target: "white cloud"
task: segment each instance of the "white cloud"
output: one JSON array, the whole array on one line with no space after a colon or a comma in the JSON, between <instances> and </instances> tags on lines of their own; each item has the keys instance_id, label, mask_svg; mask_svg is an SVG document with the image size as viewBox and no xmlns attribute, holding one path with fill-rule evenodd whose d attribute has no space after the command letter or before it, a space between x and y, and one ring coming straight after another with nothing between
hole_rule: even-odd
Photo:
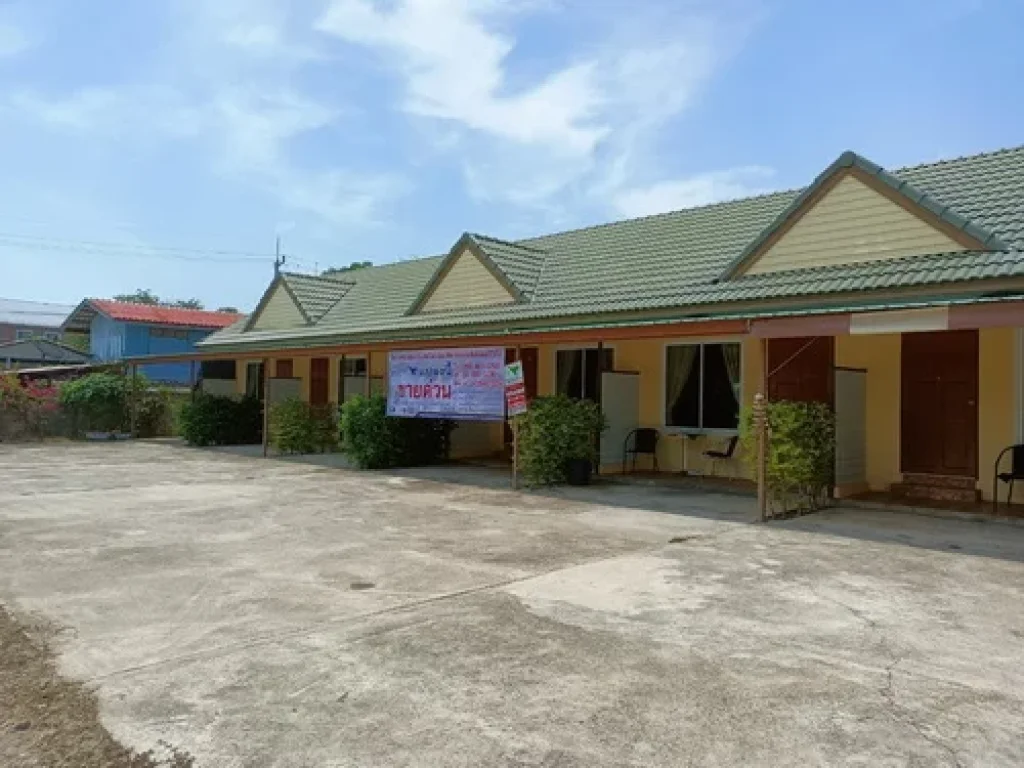
<instances>
[{"instance_id":1,"label":"white cloud","mask_svg":"<svg viewBox=\"0 0 1024 768\"><path fill-rule=\"evenodd\" d=\"M7 58L17 56L31 48L34 41L22 27L10 21L0 20L0 58Z\"/></svg>"},{"instance_id":2,"label":"white cloud","mask_svg":"<svg viewBox=\"0 0 1024 768\"><path fill-rule=\"evenodd\" d=\"M305 34L293 12L302 4L276 0L180 0L176 25L154 68L136 82L80 88L59 94L24 88L0 100L0 115L31 121L50 130L99 141L142 144L172 140L192 141L203 151L215 173L256 186L288 208L317 217L335 227L368 225L380 217L380 209L408 188L404 181L391 172L353 171L334 160L319 158L316 165L296 161L303 142L318 132L337 129L350 109L323 93L301 87L297 73L305 63L322 60L313 41L312 18L305 19Z\"/></svg>"},{"instance_id":3,"label":"white cloud","mask_svg":"<svg viewBox=\"0 0 1024 768\"><path fill-rule=\"evenodd\" d=\"M563 217L565 209L593 204L605 209L640 208L655 204L657 199L686 199L683 182L666 182L647 192L634 188L636 177L651 177L665 149L660 143L665 126L688 108L742 39L750 23L735 3L705 5L703 12L699 1L665 14L651 12L651 4L638 3L625 18L618 14L599 40L574 46L581 54L543 69L544 58L533 52L528 59L532 76L523 86L512 22L527 12L551 11L550 4L489 0L396 0L385 5L367 0L333 0L318 24L320 29L350 44L375 52L384 69L398 74L404 91L398 109L409 115L441 121L464 134L460 142L445 134L452 158L461 166L468 191L475 200L488 203L503 201ZM690 183L723 189L727 182L713 174Z\"/></svg>"},{"instance_id":4,"label":"white cloud","mask_svg":"<svg viewBox=\"0 0 1024 768\"><path fill-rule=\"evenodd\" d=\"M758 194L767 190L761 185L773 175L773 169L759 166L749 166L727 170L698 174L684 178L658 182L647 186L640 186L622 189L613 198L614 207L622 215L629 218L649 215Z\"/></svg>"},{"instance_id":5,"label":"white cloud","mask_svg":"<svg viewBox=\"0 0 1024 768\"><path fill-rule=\"evenodd\" d=\"M596 80L595 62L581 62L554 71L532 87L509 93L505 71L506 59L514 48L514 40L487 26L496 11L495 4L470 0L403 0L387 11L366 0L335 0L318 24L320 29L346 41L379 49L384 59L395 63L407 81L404 108L412 114L453 121L470 128L521 143L543 145L570 154L586 154L592 151L607 131L595 121L602 99Z\"/></svg>"}]
</instances>

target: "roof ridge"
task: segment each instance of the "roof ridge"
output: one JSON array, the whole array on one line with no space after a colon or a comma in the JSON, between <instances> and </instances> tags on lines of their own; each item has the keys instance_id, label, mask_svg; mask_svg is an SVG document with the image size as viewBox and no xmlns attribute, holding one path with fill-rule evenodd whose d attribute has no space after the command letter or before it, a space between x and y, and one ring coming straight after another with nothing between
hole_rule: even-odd
<instances>
[{"instance_id":1,"label":"roof ridge","mask_svg":"<svg viewBox=\"0 0 1024 768\"><path fill-rule=\"evenodd\" d=\"M676 215L680 213L702 210L727 205L785 195L800 193L811 184L802 186L770 191L754 195L730 198L700 205L680 208L653 214L605 222L554 232L526 237L513 243L519 246L530 241L599 229ZM992 156L1024 151L1024 144L912 165L907 165L896 168L879 167L883 170L893 174ZM866 160L866 157L852 150L845 150L840 156L848 152Z\"/></svg>"},{"instance_id":2,"label":"roof ridge","mask_svg":"<svg viewBox=\"0 0 1024 768\"><path fill-rule=\"evenodd\" d=\"M469 235L474 238L481 239L525 250L532 251L539 254L544 254L548 253L548 249L522 244L524 243L504 239L481 233L470 232Z\"/></svg>"},{"instance_id":3,"label":"roof ridge","mask_svg":"<svg viewBox=\"0 0 1024 768\"><path fill-rule=\"evenodd\" d=\"M889 173L895 173L939 166L960 162L1001 155L1021 152L1024 151L1024 144L1011 146L976 153L947 158L890 169Z\"/></svg>"},{"instance_id":4,"label":"roof ridge","mask_svg":"<svg viewBox=\"0 0 1024 768\"><path fill-rule=\"evenodd\" d=\"M145 307L161 309L169 309L178 311L237 316L243 314L239 312L230 312L213 309L199 308L178 306L173 304L162 303L151 303L119 300L111 298L101 298L91 297L84 300L90 302L102 302L121 306L140 307Z\"/></svg>"},{"instance_id":5,"label":"roof ridge","mask_svg":"<svg viewBox=\"0 0 1024 768\"><path fill-rule=\"evenodd\" d=\"M333 275L309 275L297 272L281 271L280 276L287 278L296 278L323 281L341 284L354 284L353 280Z\"/></svg>"},{"instance_id":6,"label":"roof ridge","mask_svg":"<svg viewBox=\"0 0 1024 768\"><path fill-rule=\"evenodd\" d=\"M804 188L791 188L742 197L730 198L700 205L676 209L653 214L605 222L554 232L526 237L514 242L515 245L530 247L523 245L530 241L595 230L677 215L681 213L709 209L737 203L799 193Z\"/></svg>"}]
</instances>

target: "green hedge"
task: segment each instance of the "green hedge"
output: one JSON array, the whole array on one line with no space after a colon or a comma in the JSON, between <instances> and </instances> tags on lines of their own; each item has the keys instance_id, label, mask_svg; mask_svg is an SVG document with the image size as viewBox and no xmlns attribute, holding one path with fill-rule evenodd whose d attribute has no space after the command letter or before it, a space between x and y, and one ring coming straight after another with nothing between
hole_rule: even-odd
<instances>
[{"instance_id":1,"label":"green hedge","mask_svg":"<svg viewBox=\"0 0 1024 768\"><path fill-rule=\"evenodd\" d=\"M246 397L239 400L231 398L213 396L199 393L193 402L187 403L182 407L179 417L179 428L182 436L189 444L197 446L257 444L261 442L262 428L262 406L258 398Z\"/></svg>"},{"instance_id":2,"label":"green hedge","mask_svg":"<svg viewBox=\"0 0 1024 768\"><path fill-rule=\"evenodd\" d=\"M368 397L358 396L346 402L341 409L341 429L344 452L359 468L368 469L426 465L448 458L450 443L450 437L454 424L449 420L398 418L386 416L386 397L382 394L375 394Z\"/></svg>"},{"instance_id":3,"label":"green hedge","mask_svg":"<svg viewBox=\"0 0 1024 768\"><path fill-rule=\"evenodd\" d=\"M271 407L270 416L270 442L279 452L300 454L335 450L338 442L338 419L333 405L313 406L299 398L292 398Z\"/></svg>"},{"instance_id":4,"label":"green hedge","mask_svg":"<svg viewBox=\"0 0 1024 768\"><path fill-rule=\"evenodd\" d=\"M75 432L80 433L89 431L108 432L128 431L129 423L128 398L130 391L130 382L124 375L108 372L96 372L62 384L60 391L60 405L71 418ZM140 378L139 384L140 388L145 386L145 380Z\"/></svg>"},{"instance_id":5,"label":"green hedge","mask_svg":"<svg viewBox=\"0 0 1024 768\"><path fill-rule=\"evenodd\" d=\"M606 426L598 405L589 401L572 399L559 395L534 398L527 413L517 418L519 433L519 463L525 481L531 486L561 484L567 481L567 465L570 460L585 459L595 464L597 460L597 436Z\"/></svg>"},{"instance_id":6,"label":"green hedge","mask_svg":"<svg viewBox=\"0 0 1024 768\"><path fill-rule=\"evenodd\" d=\"M835 444L835 418L832 409L825 404L784 401L767 403L767 415L769 426L769 449L767 459L766 480L772 506L780 506L782 511L810 511L820 508L826 501L834 480ZM744 414L742 439L745 457L754 462L758 454L756 431L753 425L752 413L748 411Z\"/></svg>"},{"instance_id":7,"label":"green hedge","mask_svg":"<svg viewBox=\"0 0 1024 768\"><path fill-rule=\"evenodd\" d=\"M172 407L173 394L165 387L153 387L145 376L138 374L134 379L117 372L97 372L63 383L60 388L60 405L70 425L70 431L77 435L90 431L105 432L127 432L131 427L130 400L134 386L136 436L143 437L169 436L174 430Z\"/></svg>"}]
</instances>

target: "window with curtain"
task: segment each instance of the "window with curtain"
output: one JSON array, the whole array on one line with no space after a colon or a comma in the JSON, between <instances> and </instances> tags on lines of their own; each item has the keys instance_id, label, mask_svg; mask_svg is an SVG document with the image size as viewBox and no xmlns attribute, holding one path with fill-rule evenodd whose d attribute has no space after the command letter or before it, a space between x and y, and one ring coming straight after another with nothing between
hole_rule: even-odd
<instances>
[{"instance_id":1,"label":"window with curtain","mask_svg":"<svg viewBox=\"0 0 1024 768\"><path fill-rule=\"evenodd\" d=\"M555 392L579 399L597 400L598 380L602 368L598 363L603 355L604 361L603 371L611 371L614 367L614 355L612 349L602 349L599 357L597 349L559 349L555 357Z\"/></svg>"},{"instance_id":2,"label":"window with curtain","mask_svg":"<svg viewBox=\"0 0 1024 768\"><path fill-rule=\"evenodd\" d=\"M265 373L263 363L257 362L252 362L247 364L246 371L246 394L250 397L255 397L262 401L265 393L264 379Z\"/></svg>"},{"instance_id":3,"label":"window with curtain","mask_svg":"<svg viewBox=\"0 0 1024 768\"><path fill-rule=\"evenodd\" d=\"M665 426L699 430L734 430L738 428L741 391L740 368L740 343L725 343L721 344L690 344L669 346L666 350L665 383Z\"/></svg>"},{"instance_id":4,"label":"window with curtain","mask_svg":"<svg viewBox=\"0 0 1024 768\"><path fill-rule=\"evenodd\" d=\"M358 395L365 395L367 391L367 378L368 374L367 361L366 357L356 357L346 356L340 361L339 394L339 402L343 403Z\"/></svg>"},{"instance_id":5,"label":"window with curtain","mask_svg":"<svg viewBox=\"0 0 1024 768\"><path fill-rule=\"evenodd\" d=\"M603 356L603 370L608 371L613 370L614 355L612 349L602 349L600 357L598 349L558 350L556 354L556 393L579 399L586 399L596 401L599 389L599 374L602 368L599 362Z\"/></svg>"}]
</instances>

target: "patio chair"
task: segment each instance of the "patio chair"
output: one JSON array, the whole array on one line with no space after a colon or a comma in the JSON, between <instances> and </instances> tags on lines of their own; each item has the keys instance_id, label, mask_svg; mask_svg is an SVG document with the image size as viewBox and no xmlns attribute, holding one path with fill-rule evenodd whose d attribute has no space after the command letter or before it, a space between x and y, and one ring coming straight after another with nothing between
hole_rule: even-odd
<instances>
[{"instance_id":1,"label":"patio chair","mask_svg":"<svg viewBox=\"0 0 1024 768\"><path fill-rule=\"evenodd\" d=\"M724 450L706 450L702 453L706 458L710 459L712 463L712 467L711 476L715 475L718 462L722 460L727 460L733 458L739 439L738 435L733 435L728 441Z\"/></svg>"},{"instance_id":2,"label":"patio chair","mask_svg":"<svg viewBox=\"0 0 1024 768\"><path fill-rule=\"evenodd\" d=\"M659 471L657 455L657 447L660 437L659 430L652 428L637 428L628 433L624 441L623 458L623 474L627 474L628 459L632 455L632 472L636 471L637 456L641 454L650 455L653 460L653 467L655 472Z\"/></svg>"},{"instance_id":3,"label":"patio chair","mask_svg":"<svg viewBox=\"0 0 1024 768\"><path fill-rule=\"evenodd\" d=\"M1013 485L1016 480L1024 480L1024 444L1018 444L1007 447L1001 451L996 460L994 466L993 495L993 511L998 513L998 485L1000 481L1009 484L1007 504L1012 502ZM1003 457L1008 453L1012 454L1009 471L999 472Z\"/></svg>"}]
</instances>

